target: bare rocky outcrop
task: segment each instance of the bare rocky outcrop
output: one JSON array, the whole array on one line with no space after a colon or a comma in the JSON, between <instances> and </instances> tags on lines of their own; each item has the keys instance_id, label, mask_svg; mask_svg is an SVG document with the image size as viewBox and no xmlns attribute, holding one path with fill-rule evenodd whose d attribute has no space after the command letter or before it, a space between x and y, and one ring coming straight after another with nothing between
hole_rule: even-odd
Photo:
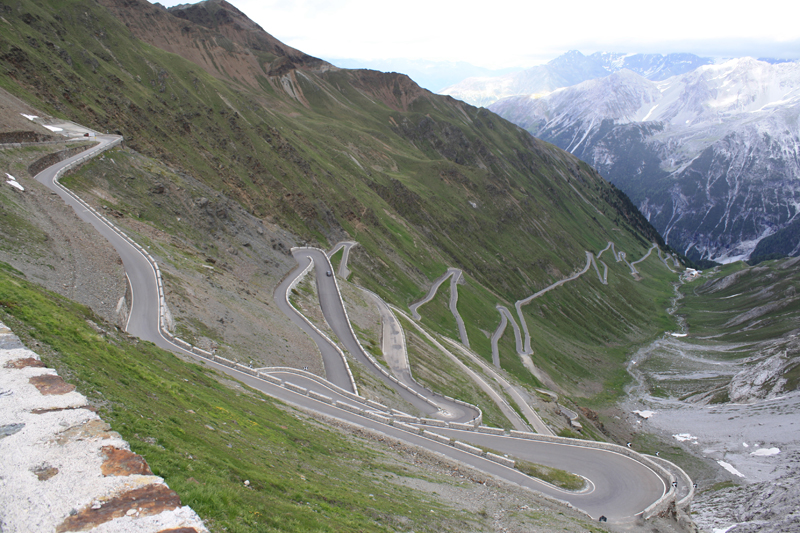
<instances>
[{"instance_id":1,"label":"bare rocky outcrop","mask_svg":"<svg viewBox=\"0 0 800 533\"><path fill-rule=\"evenodd\" d=\"M707 529L736 526L726 530L729 533L786 533L800 531L800 487L797 483L800 467L796 466L800 456L793 454L794 467L776 480L739 486L703 493L696 497L695 520L702 528Z\"/></svg>"}]
</instances>

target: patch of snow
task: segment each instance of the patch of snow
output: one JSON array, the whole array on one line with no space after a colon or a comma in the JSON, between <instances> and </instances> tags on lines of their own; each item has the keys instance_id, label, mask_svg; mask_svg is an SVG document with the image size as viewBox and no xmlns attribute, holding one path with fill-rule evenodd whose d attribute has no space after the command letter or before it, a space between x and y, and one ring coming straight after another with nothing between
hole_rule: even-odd
<instances>
[{"instance_id":1,"label":"patch of snow","mask_svg":"<svg viewBox=\"0 0 800 533\"><path fill-rule=\"evenodd\" d=\"M769 456L776 455L780 453L780 449L775 447L771 448L762 448L750 453L751 456Z\"/></svg>"},{"instance_id":2,"label":"patch of snow","mask_svg":"<svg viewBox=\"0 0 800 533\"><path fill-rule=\"evenodd\" d=\"M682 434L677 434L673 435L674 438L680 442L691 441L697 441L697 437L692 435L688 433L680 433Z\"/></svg>"},{"instance_id":3,"label":"patch of snow","mask_svg":"<svg viewBox=\"0 0 800 533\"><path fill-rule=\"evenodd\" d=\"M646 410L642 411L638 410L633 411L633 413L637 415L644 419L648 419L654 415L655 413L654 411Z\"/></svg>"},{"instance_id":4,"label":"patch of snow","mask_svg":"<svg viewBox=\"0 0 800 533\"><path fill-rule=\"evenodd\" d=\"M21 113L21 115L31 121L40 117L33 115L26 115L28 114Z\"/></svg>"},{"instance_id":5,"label":"patch of snow","mask_svg":"<svg viewBox=\"0 0 800 533\"><path fill-rule=\"evenodd\" d=\"M742 445L743 447L747 448L750 446L745 442L743 442Z\"/></svg>"},{"instance_id":6,"label":"patch of snow","mask_svg":"<svg viewBox=\"0 0 800 533\"><path fill-rule=\"evenodd\" d=\"M713 533L726 533L740 524L734 524L725 528L715 528L713 529Z\"/></svg>"},{"instance_id":7,"label":"patch of snow","mask_svg":"<svg viewBox=\"0 0 800 533\"><path fill-rule=\"evenodd\" d=\"M640 120L643 122L645 122L650 117L653 112L658 106L660 104L656 104L656 105L652 107L643 119Z\"/></svg>"},{"instance_id":8,"label":"patch of snow","mask_svg":"<svg viewBox=\"0 0 800 533\"><path fill-rule=\"evenodd\" d=\"M685 337L688 335L685 333L670 333L671 336L676 337Z\"/></svg>"},{"instance_id":9,"label":"patch of snow","mask_svg":"<svg viewBox=\"0 0 800 533\"><path fill-rule=\"evenodd\" d=\"M49 130L54 132L58 132L63 131L63 129L55 126L43 125L43 126Z\"/></svg>"},{"instance_id":10,"label":"patch of snow","mask_svg":"<svg viewBox=\"0 0 800 533\"><path fill-rule=\"evenodd\" d=\"M7 172L6 175L9 179L6 183L16 188L21 191L25 190L23 186L17 182L16 178Z\"/></svg>"},{"instance_id":11,"label":"patch of snow","mask_svg":"<svg viewBox=\"0 0 800 533\"><path fill-rule=\"evenodd\" d=\"M730 464L724 461L718 460L717 463L725 469L725 470L734 475L744 478L745 476Z\"/></svg>"}]
</instances>

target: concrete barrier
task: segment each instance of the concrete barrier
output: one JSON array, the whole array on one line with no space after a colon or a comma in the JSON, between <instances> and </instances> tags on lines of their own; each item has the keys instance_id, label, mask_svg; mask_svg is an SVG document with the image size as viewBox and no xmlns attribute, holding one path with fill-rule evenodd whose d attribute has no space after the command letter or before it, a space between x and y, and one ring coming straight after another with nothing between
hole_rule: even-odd
<instances>
[{"instance_id":1,"label":"concrete barrier","mask_svg":"<svg viewBox=\"0 0 800 533\"><path fill-rule=\"evenodd\" d=\"M422 428L401 422L395 420L393 424L394 427L408 431L415 434L419 434L422 432Z\"/></svg>"},{"instance_id":2,"label":"concrete barrier","mask_svg":"<svg viewBox=\"0 0 800 533\"><path fill-rule=\"evenodd\" d=\"M334 401L333 399L325 395L316 392L311 390L308 391L308 396L314 399L333 405Z\"/></svg>"},{"instance_id":3,"label":"concrete barrier","mask_svg":"<svg viewBox=\"0 0 800 533\"><path fill-rule=\"evenodd\" d=\"M476 428L477 432L495 435L505 435L505 430L502 428L496 428L485 426L480 426Z\"/></svg>"},{"instance_id":4,"label":"concrete barrier","mask_svg":"<svg viewBox=\"0 0 800 533\"><path fill-rule=\"evenodd\" d=\"M486 454L486 458L490 460L511 468L515 468L515 461L511 459L488 452Z\"/></svg>"},{"instance_id":5,"label":"concrete barrier","mask_svg":"<svg viewBox=\"0 0 800 533\"><path fill-rule=\"evenodd\" d=\"M433 432L427 430L423 430L422 435L437 441L444 444L450 444L451 442L450 438Z\"/></svg>"},{"instance_id":6,"label":"concrete barrier","mask_svg":"<svg viewBox=\"0 0 800 533\"><path fill-rule=\"evenodd\" d=\"M209 352L194 346L192 349L193 353L207 358L211 358L212 354Z\"/></svg>"},{"instance_id":7,"label":"concrete barrier","mask_svg":"<svg viewBox=\"0 0 800 533\"><path fill-rule=\"evenodd\" d=\"M419 423L429 426L438 427L447 427L447 423L445 421L434 419L424 418L420 418Z\"/></svg>"},{"instance_id":8,"label":"concrete barrier","mask_svg":"<svg viewBox=\"0 0 800 533\"><path fill-rule=\"evenodd\" d=\"M393 420L389 417L384 416L380 413L375 411L366 411L365 413L367 417L376 421L389 425Z\"/></svg>"},{"instance_id":9,"label":"concrete barrier","mask_svg":"<svg viewBox=\"0 0 800 533\"><path fill-rule=\"evenodd\" d=\"M284 387L289 390L305 395L307 395L309 390L305 388L287 381L284 382Z\"/></svg>"},{"instance_id":10,"label":"concrete barrier","mask_svg":"<svg viewBox=\"0 0 800 533\"><path fill-rule=\"evenodd\" d=\"M257 371L254 369L244 365L237 363L236 363L234 368L240 372L255 376L257 375Z\"/></svg>"},{"instance_id":11,"label":"concrete barrier","mask_svg":"<svg viewBox=\"0 0 800 533\"><path fill-rule=\"evenodd\" d=\"M676 503L676 496L674 487L670 486L670 490L656 502L644 510L642 514L643 518L646 520L659 516L663 517L668 515L673 510L672 508Z\"/></svg>"},{"instance_id":12,"label":"concrete barrier","mask_svg":"<svg viewBox=\"0 0 800 533\"><path fill-rule=\"evenodd\" d=\"M448 422L448 427L452 429L456 429L470 431L472 431L476 428L471 424L451 422L449 424Z\"/></svg>"},{"instance_id":13,"label":"concrete barrier","mask_svg":"<svg viewBox=\"0 0 800 533\"><path fill-rule=\"evenodd\" d=\"M283 380L280 379L271 375L258 372L257 377L263 380L276 385L281 386L283 385Z\"/></svg>"},{"instance_id":14,"label":"concrete barrier","mask_svg":"<svg viewBox=\"0 0 800 533\"><path fill-rule=\"evenodd\" d=\"M368 399L364 402L371 407L372 407L377 410L385 412L389 412L389 408L386 406L377 402Z\"/></svg>"},{"instance_id":15,"label":"concrete barrier","mask_svg":"<svg viewBox=\"0 0 800 533\"><path fill-rule=\"evenodd\" d=\"M218 356L214 355L216 356L213 356L213 360L218 363L229 367L234 367L235 363L234 362L222 357Z\"/></svg>"},{"instance_id":16,"label":"concrete barrier","mask_svg":"<svg viewBox=\"0 0 800 533\"><path fill-rule=\"evenodd\" d=\"M173 337L173 342L186 349L190 351L191 351L192 345L189 343L177 337Z\"/></svg>"},{"instance_id":17,"label":"concrete barrier","mask_svg":"<svg viewBox=\"0 0 800 533\"><path fill-rule=\"evenodd\" d=\"M334 405L338 408L360 415L363 414L363 410L361 408L339 401L335 401Z\"/></svg>"},{"instance_id":18,"label":"concrete barrier","mask_svg":"<svg viewBox=\"0 0 800 533\"><path fill-rule=\"evenodd\" d=\"M480 456L484 453L482 449L467 444L459 441L455 441L454 447L465 452Z\"/></svg>"}]
</instances>

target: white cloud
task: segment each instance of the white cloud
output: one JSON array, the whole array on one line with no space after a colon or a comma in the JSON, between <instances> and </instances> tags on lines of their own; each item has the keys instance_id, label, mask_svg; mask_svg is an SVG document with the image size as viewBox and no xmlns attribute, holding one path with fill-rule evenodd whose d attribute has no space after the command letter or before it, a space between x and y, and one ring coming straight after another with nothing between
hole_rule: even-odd
<instances>
[{"instance_id":1,"label":"white cloud","mask_svg":"<svg viewBox=\"0 0 800 533\"><path fill-rule=\"evenodd\" d=\"M769 55L768 50L785 50L788 54L800 40L800 2L762 0L758 5L740 9L727 2L702 0L676 0L668 4L625 0L603 2L580 0L567 3L498 0L490 4L469 0L464 1L408 0L402 3L367 0L296 0L232 0L233 4L275 37L309 54L326 57L354 57L366 59L397 58L461 61L492 68L520 65L529 66L554 57L572 48L588 53L599 50L638 52L659 52L684 51L706 54L711 50L748 43L759 49L747 55ZM720 50L715 55L743 55L740 51L729 53Z\"/></svg>"}]
</instances>

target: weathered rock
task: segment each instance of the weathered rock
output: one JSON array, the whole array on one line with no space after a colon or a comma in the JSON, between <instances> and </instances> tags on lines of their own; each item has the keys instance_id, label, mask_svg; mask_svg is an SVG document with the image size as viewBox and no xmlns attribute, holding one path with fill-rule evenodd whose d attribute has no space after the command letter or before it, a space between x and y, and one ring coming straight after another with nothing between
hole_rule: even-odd
<instances>
[{"instance_id":1,"label":"weathered rock","mask_svg":"<svg viewBox=\"0 0 800 533\"><path fill-rule=\"evenodd\" d=\"M57 533L88 530L111 520L125 516L151 516L167 510L175 509L181 506L180 499L176 493L163 484L154 484L128 491L104 502L97 509L92 506L87 506L73 515L67 517L56 529Z\"/></svg>"},{"instance_id":2,"label":"weathered rock","mask_svg":"<svg viewBox=\"0 0 800 533\"><path fill-rule=\"evenodd\" d=\"M37 388L42 395L59 395L66 394L75 390L75 386L71 384L67 384L60 376L47 374L47 375L35 376L29 379L29 382Z\"/></svg>"},{"instance_id":3,"label":"weathered rock","mask_svg":"<svg viewBox=\"0 0 800 533\"><path fill-rule=\"evenodd\" d=\"M135 474L142 475L153 475L147 463L143 457L130 451L110 446L103 446L102 451L106 458L100 470L104 476L126 476Z\"/></svg>"},{"instance_id":4,"label":"weathered rock","mask_svg":"<svg viewBox=\"0 0 800 533\"><path fill-rule=\"evenodd\" d=\"M7 362L2 368L19 369L29 367L45 367L44 363L38 359L32 358L23 358Z\"/></svg>"}]
</instances>

